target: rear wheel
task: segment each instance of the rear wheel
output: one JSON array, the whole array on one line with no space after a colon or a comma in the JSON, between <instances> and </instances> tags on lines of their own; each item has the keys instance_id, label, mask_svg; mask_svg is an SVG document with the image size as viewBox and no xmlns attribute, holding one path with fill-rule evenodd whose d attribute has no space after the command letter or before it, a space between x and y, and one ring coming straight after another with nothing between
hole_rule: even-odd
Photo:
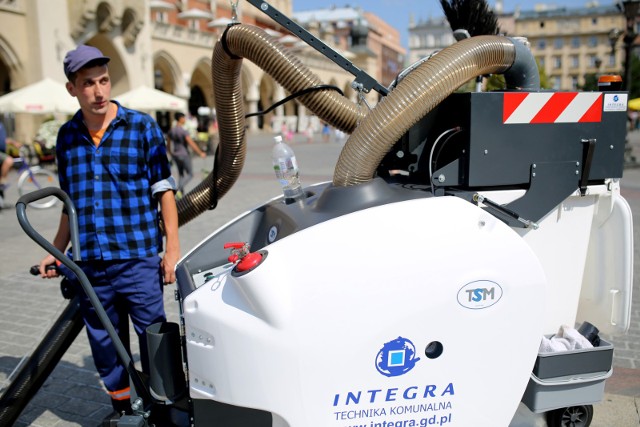
<instances>
[{"instance_id":1,"label":"rear wheel","mask_svg":"<svg viewBox=\"0 0 640 427\"><path fill-rule=\"evenodd\" d=\"M56 174L46 169L39 167L31 167L30 169L23 172L20 176L18 182L18 189L20 196L43 188L52 187L58 187L58 180ZM44 209L52 207L58 202L57 198L53 196L35 201L28 205L37 209Z\"/></svg>"},{"instance_id":2,"label":"rear wheel","mask_svg":"<svg viewBox=\"0 0 640 427\"><path fill-rule=\"evenodd\" d=\"M593 416L593 405L580 405L570 407L562 408L547 412L547 423L548 427L586 427L590 426Z\"/></svg>"},{"instance_id":3,"label":"rear wheel","mask_svg":"<svg viewBox=\"0 0 640 427\"><path fill-rule=\"evenodd\" d=\"M33 161L33 155L31 149L28 145L24 144L20 146L19 150L19 154L20 158L24 159L25 162L29 165L31 165Z\"/></svg>"}]
</instances>

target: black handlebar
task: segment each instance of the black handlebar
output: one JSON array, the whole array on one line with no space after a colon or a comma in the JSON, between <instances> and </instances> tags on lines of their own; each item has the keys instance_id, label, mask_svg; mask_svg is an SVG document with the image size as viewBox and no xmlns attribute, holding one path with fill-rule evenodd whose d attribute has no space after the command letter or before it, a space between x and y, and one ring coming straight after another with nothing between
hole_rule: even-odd
<instances>
[{"instance_id":1,"label":"black handlebar","mask_svg":"<svg viewBox=\"0 0 640 427\"><path fill-rule=\"evenodd\" d=\"M26 215L26 205L30 203L47 197L54 196L63 202L69 218L69 222L72 247L79 248L78 227L76 209L68 195L60 189L55 187L47 187L26 194L20 197L16 204L16 209L19 223L27 235L57 259L64 263L63 259L67 257L38 233L35 230L30 224ZM73 251L73 261L80 261L79 251ZM70 265L70 269L74 270Z\"/></svg>"}]
</instances>

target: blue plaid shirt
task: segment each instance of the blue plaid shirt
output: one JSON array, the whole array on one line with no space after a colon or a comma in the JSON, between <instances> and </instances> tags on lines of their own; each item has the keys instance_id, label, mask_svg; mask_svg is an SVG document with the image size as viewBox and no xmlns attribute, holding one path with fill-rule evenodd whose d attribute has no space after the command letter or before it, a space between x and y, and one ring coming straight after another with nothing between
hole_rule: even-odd
<instances>
[{"instance_id":1,"label":"blue plaid shirt","mask_svg":"<svg viewBox=\"0 0 640 427\"><path fill-rule=\"evenodd\" d=\"M81 111L61 127L58 134L56 150L60 188L68 194L74 203L78 215L80 254L82 260L96 260L131 259L158 255L162 250L162 236L159 229L158 208L153 189L171 177L171 173L167 158L164 136L157 124L149 115L127 109L118 104L117 115L105 132L100 144L96 147L84 123Z\"/></svg>"}]
</instances>

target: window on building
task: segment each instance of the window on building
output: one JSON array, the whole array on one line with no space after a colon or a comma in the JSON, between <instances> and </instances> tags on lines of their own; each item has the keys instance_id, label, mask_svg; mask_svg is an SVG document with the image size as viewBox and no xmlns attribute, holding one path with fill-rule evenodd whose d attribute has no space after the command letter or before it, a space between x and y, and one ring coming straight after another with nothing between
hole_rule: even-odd
<instances>
[{"instance_id":1,"label":"window on building","mask_svg":"<svg viewBox=\"0 0 640 427\"><path fill-rule=\"evenodd\" d=\"M591 47L596 47L598 44L598 40L597 36L590 36L588 40L588 46Z\"/></svg>"},{"instance_id":2,"label":"window on building","mask_svg":"<svg viewBox=\"0 0 640 427\"><path fill-rule=\"evenodd\" d=\"M553 89L556 90L560 90L561 88L561 78L560 76L556 76L552 78L553 82Z\"/></svg>"},{"instance_id":3,"label":"window on building","mask_svg":"<svg viewBox=\"0 0 640 427\"><path fill-rule=\"evenodd\" d=\"M199 21L195 19L191 19L190 21L189 19L189 28L193 30L199 30Z\"/></svg>"},{"instance_id":4,"label":"window on building","mask_svg":"<svg viewBox=\"0 0 640 427\"><path fill-rule=\"evenodd\" d=\"M574 91L578 89L578 77L576 76L571 76L571 91L572 89Z\"/></svg>"},{"instance_id":5,"label":"window on building","mask_svg":"<svg viewBox=\"0 0 640 427\"><path fill-rule=\"evenodd\" d=\"M546 40L543 38L542 38L537 41L537 48L541 50L547 49L546 48Z\"/></svg>"},{"instance_id":6,"label":"window on building","mask_svg":"<svg viewBox=\"0 0 640 427\"><path fill-rule=\"evenodd\" d=\"M616 66L616 59L615 55L610 54L608 57L608 64L611 68L612 67Z\"/></svg>"},{"instance_id":7,"label":"window on building","mask_svg":"<svg viewBox=\"0 0 640 427\"><path fill-rule=\"evenodd\" d=\"M563 39L559 37L554 39L554 48L557 49L561 49L563 46Z\"/></svg>"},{"instance_id":8,"label":"window on building","mask_svg":"<svg viewBox=\"0 0 640 427\"><path fill-rule=\"evenodd\" d=\"M545 65L545 57L538 57L537 60L541 68L544 69Z\"/></svg>"},{"instance_id":9,"label":"window on building","mask_svg":"<svg viewBox=\"0 0 640 427\"><path fill-rule=\"evenodd\" d=\"M589 63L589 67L593 68L597 68L596 64L597 60L597 56L592 54L588 56Z\"/></svg>"},{"instance_id":10,"label":"window on building","mask_svg":"<svg viewBox=\"0 0 640 427\"><path fill-rule=\"evenodd\" d=\"M157 11L156 14L156 22L165 23L169 22L168 21L168 15L166 12L162 11Z\"/></svg>"},{"instance_id":11,"label":"window on building","mask_svg":"<svg viewBox=\"0 0 640 427\"><path fill-rule=\"evenodd\" d=\"M579 68L580 63L578 55L572 55L570 58L571 68Z\"/></svg>"},{"instance_id":12,"label":"window on building","mask_svg":"<svg viewBox=\"0 0 640 427\"><path fill-rule=\"evenodd\" d=\"M593 17L592 20L592 25L597 25L598 23L598 19L597 17Z\"/></svg>"},{"instance_id":13,"label":"window on building","mask_svg":"<svg viewBox=\"0 0 640 427\"><path fill-rule=\"evenodd\" d=\"M559 56L554 56L553 59L553 68L556 69L560 69L562 66L562 58Z\"/></svg>"},{"instance_id":14,"label":"window on building","mask_svg":"<svg viewBox=\"0 0 640 427\"><path fill-rule=\"evenodd\" d=\"M435 39L434 35L430 34L426 36L426 41L425 45L428 47L434 47L435 45Z\"/></svg>"},{"instance_id":15,"label":"window on building","mask_svg":"<svg viewBox=\"0 0 640 427\"><path fill-rule=\"evenodd\" d=\"M578 37L572 37L571 42L571 47L574 48L579 48L580 46L580 38Z\"/></svg>"},{"instance_id":16,"label":"window on building","mask_svg":"<svg viewBox=\"0 0 640 427\"><path fill-rule=\"evenodd\" d=\"M544 28L545 27L545 23L544 21L540 21L539 26L540 28Z\"/></svg>"},{"instance_id":17,"label":"window on building","mask_svg":"<svg viewBox=\"0 0 640 427\"><path fill-rule=\"evenodd\" d=\"M409 47L412 48L418 48L419 46L419 38L412 34L409 38ZM334 44L337 45L335 38L338 36L334 36Z\"/></svg>"}]
</instances>

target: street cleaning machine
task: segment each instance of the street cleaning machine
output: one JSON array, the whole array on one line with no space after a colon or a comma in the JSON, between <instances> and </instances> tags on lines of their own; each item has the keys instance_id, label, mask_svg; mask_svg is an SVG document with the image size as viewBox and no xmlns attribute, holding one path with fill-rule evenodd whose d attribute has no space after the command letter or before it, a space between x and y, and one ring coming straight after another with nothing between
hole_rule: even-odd
<instances>
[{"instance_id":1,"label":"street cleaning machine","mask_svg":"<svg viewBox=\"0 0 640 427\"><path fill-rule=\"evenodd\" d=\"M155 325L148 332L151 371L149 379L140 377L114 333L112 338L130 371L136 394L133 415L122 416L118 426L167 425L250 427L509 426L523 407L534 414L545 414L549 426L589 426L594 404L602 399L606 379L611 375L613 346L602 338L594 347L550 353L540 352L541 338L553 336L563 324L572 327L585 322L610 335L629 329L633 254L631 211L620 194L627 114L627 92L558 92L541 90L535 60L524 42L515 38L484 36L466 38L409 68L387 89L266 2L249 0L273 19L355 76L354 86L361 93L377 91L382 99L370 110L330 89L284 46L260 28L232 22L213 50L212 72L220 139L213 173L177 203L181 225L214 206L237 180L246 153L246 129L240 72L244 58L254 61L322 120L350 135L338 160L332 181L308 186L302 199L275 198L241 215L206 237L179 262L176 271L180 322ZM27 203L42 196L42 192L21 197L17 211L25 231L76 273L98 310L102 308L76 263L58 252L29 226L25 212ZM488 92L455 92L468 81L487 74L503 74L505 90ZM58 192L73 220L73 205Z\"/></svg>"}]
</instances>

